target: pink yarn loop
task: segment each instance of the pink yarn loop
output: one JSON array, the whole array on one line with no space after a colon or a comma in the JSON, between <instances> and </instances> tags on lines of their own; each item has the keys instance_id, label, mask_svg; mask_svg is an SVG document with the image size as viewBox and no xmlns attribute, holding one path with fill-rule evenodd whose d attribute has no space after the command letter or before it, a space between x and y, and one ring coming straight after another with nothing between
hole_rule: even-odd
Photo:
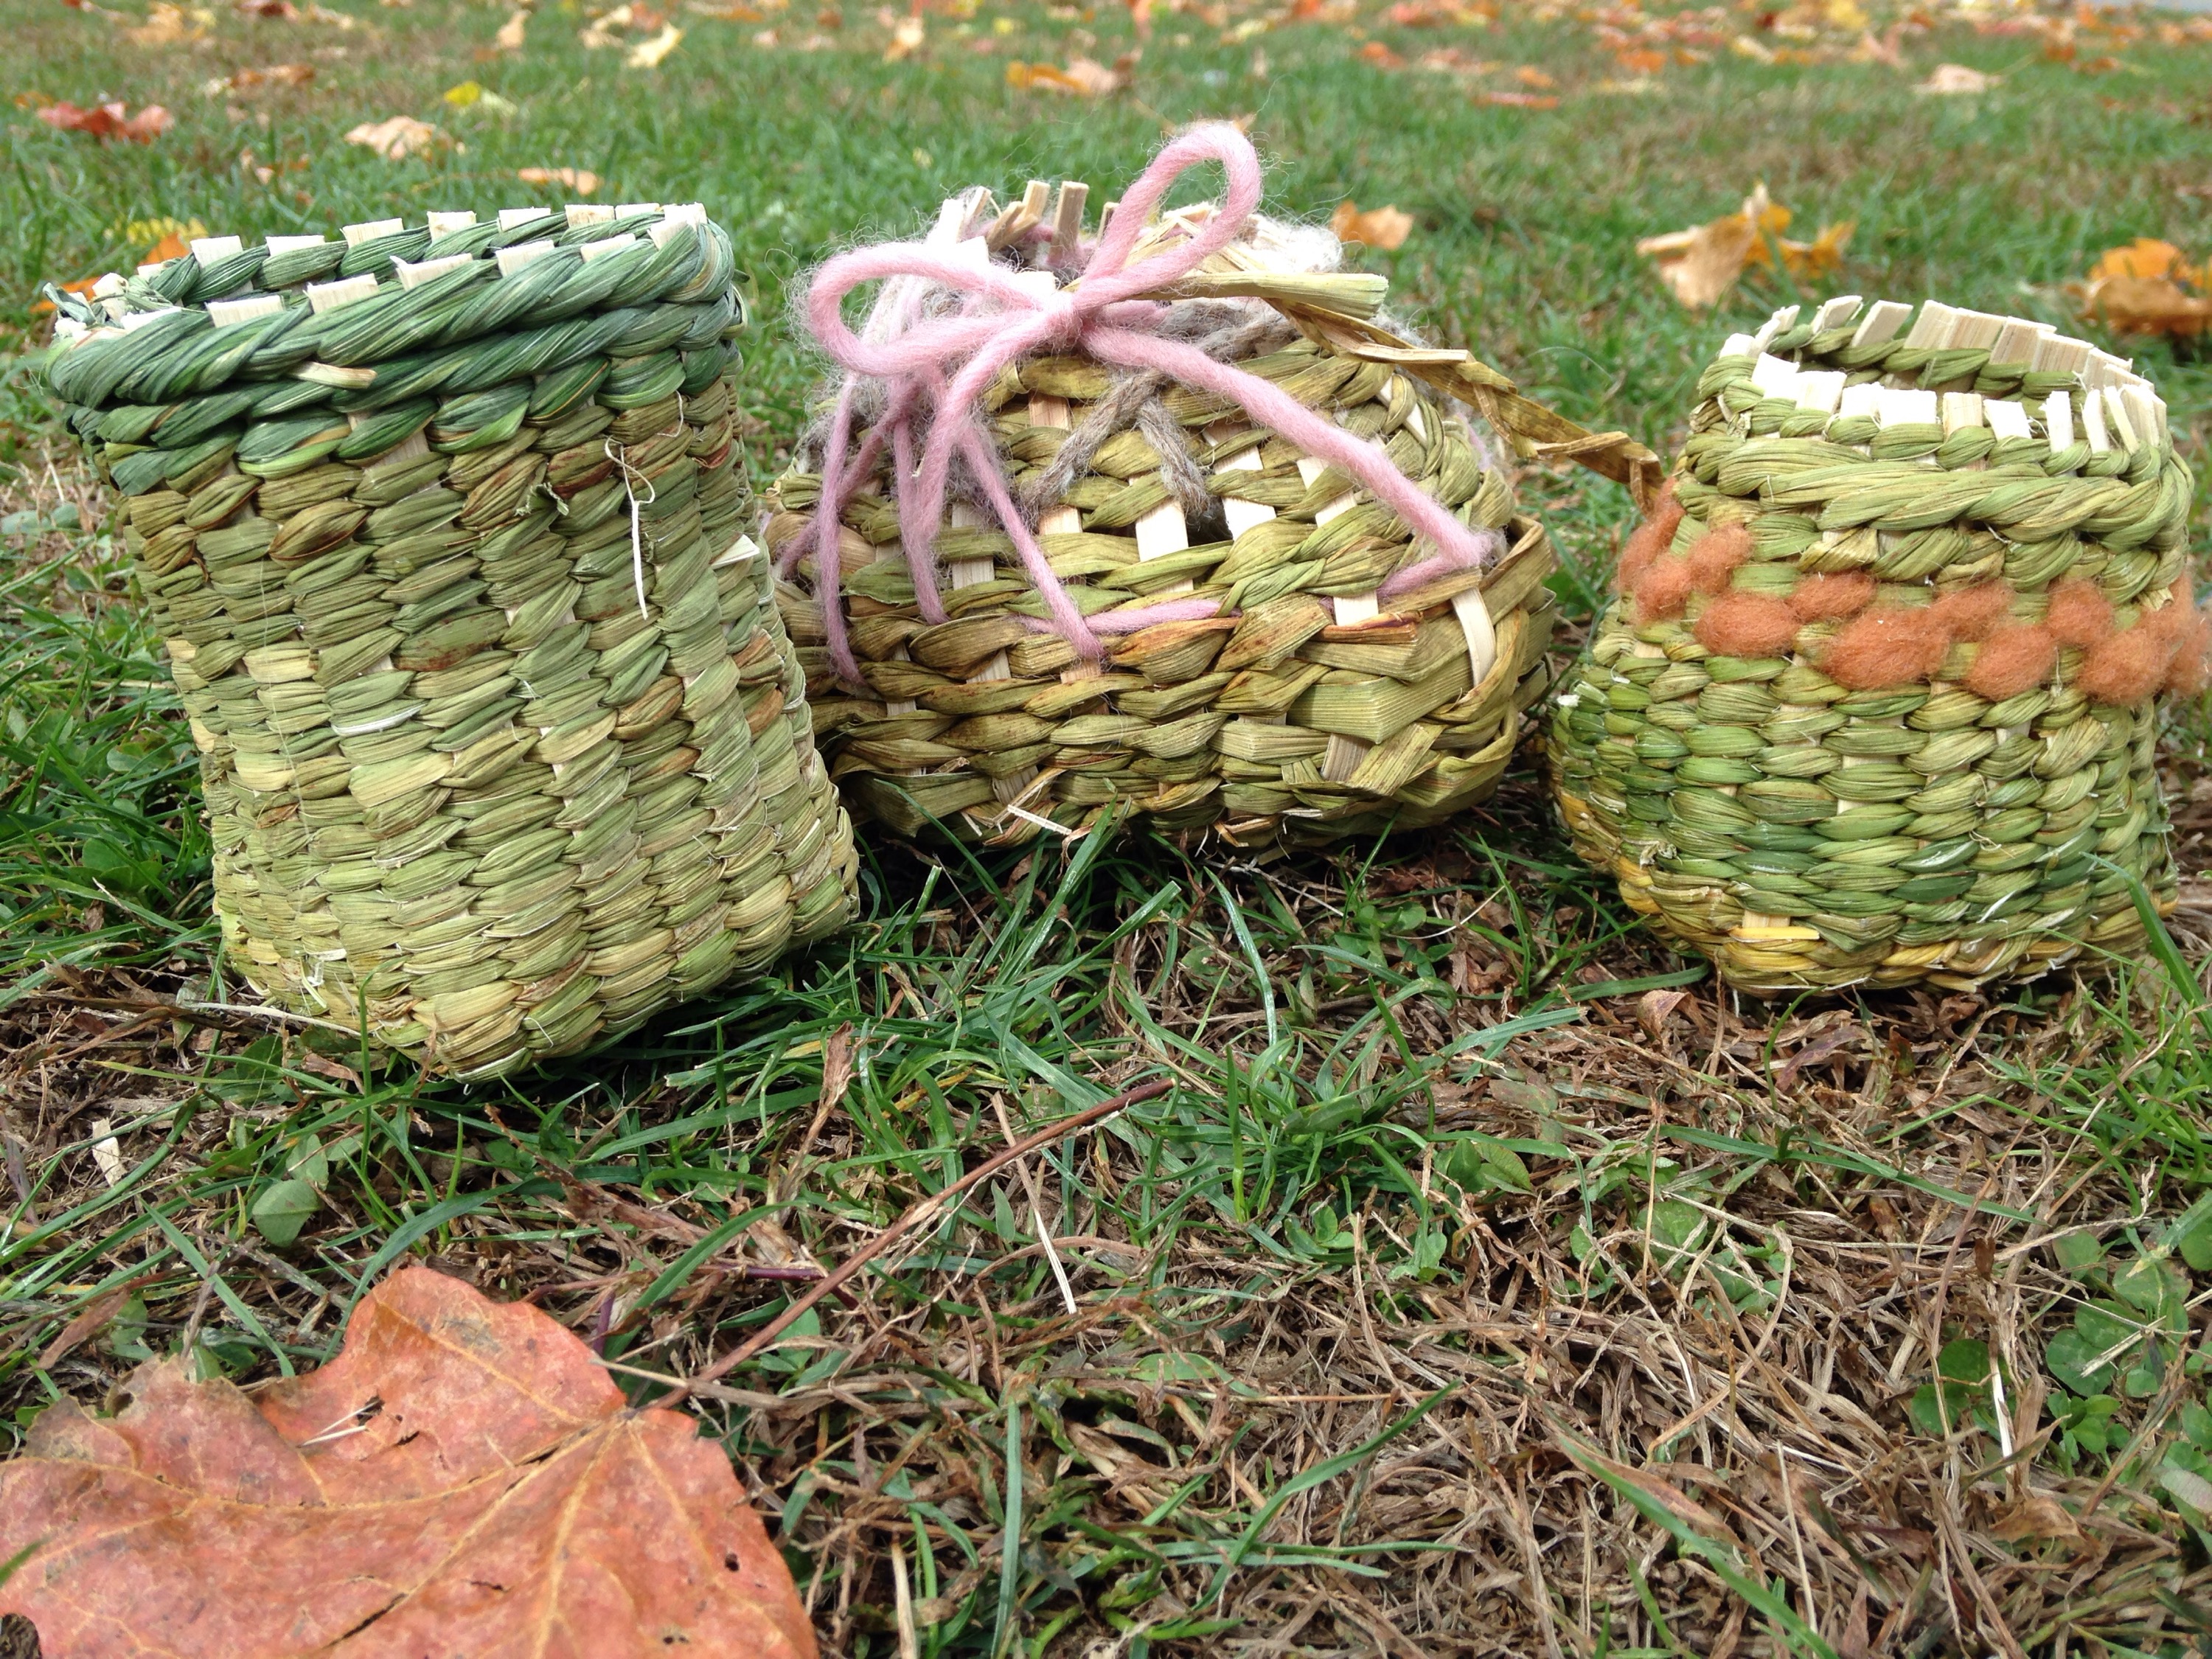
<instances>
[{"instance_id":1,"label":"pink yarn loop","mask_svg":"<svg viewBox=\"0 0 2212 1659\"><path fill-rule=\"evenodd\" d=\"M1182 599L1085 619L1048 563L1008 490L995 447L979 417L980 403L1006 366L1039 351L1081 352L1121 368L1157 373L1232 401L1255 422L1307 453L1340 466L1437 550L1382 585L1384 598L1486 561L1500 545L1496 532L1472 531L1401 471L1379 444L1355 436L1261 378L1158 332L1165 306L1140 297L1169 287L1243 234L1262 197L1259 157L1241 130L1224 123L1197 125L1165 145L1125 196L1073 284L1041 295L1005 267L956 255L940 242L892 242L832 258L816 275L806 300L814 337L846 373L827 434L813 535L795 539L779 562L787 574L811 546L833 665L848 684L862 683L842 615L841 514L890 448L902 538L922 618L933 625L947 620L936 579L936 543L955 456L967 463L1059 631L1088 659L1105 654L1100 635L1218 614L1215 601ZM1185 240L1127 264L1156 207L1183 172L1210 161L1220 163L1227 178L1223 205ZM863 379L884 383L885 409L856 453L852 447L857 393ZM859 333L846 324L842 302L868 283L884 284ZM933 289L961 296L957 310L924 319L923 300Z\"/></svg>"}]
</instances>

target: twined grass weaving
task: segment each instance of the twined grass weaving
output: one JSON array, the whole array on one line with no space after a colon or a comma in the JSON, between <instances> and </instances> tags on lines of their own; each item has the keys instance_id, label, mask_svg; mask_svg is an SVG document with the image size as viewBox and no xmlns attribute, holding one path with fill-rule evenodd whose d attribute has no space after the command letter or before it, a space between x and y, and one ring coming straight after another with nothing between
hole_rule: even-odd
<instances>
[{"instance_id":1,"label":"twined grass weaving","mask_svg":"<svg viewBox=\"0 0 2212 1659\"><path fill-rule=\"evenodd\" d=\"M1473 527L1502 533L1503 556L1355 613L1351 605L1421 557L1407 527L1334 470L1242 420L1225 400L1180 386L1158 397L1188 456L1164 457L1135 419L1106 440L1038 515L1039 544L1086 617L1170 596L1221 601L1221 616L1162 623L1114 638L1109 659L1094 669L1054 632L1005 533L974 525L956 504L939 535L948 622L924 623L902 556L890 471L851 501L841 520L849 633L870 696L836 683L813 594L788 590L786 621L799 644L831 770L858 806L902 835L939 825L957 836L1010 842L1088 828L1111 810L1171 830L1216 827L1237 842L1321 839L1436 822L1488 793L1510 757L1522 710L1540 694L1553 603L1543 583L1555 561L1542 528L1516 511L1506 473L1485 460L1464 420L1406 370L1285 328L1281 337L1240 364L1387 448L1401 471ZM1025 493L1121 382L1102 363L1062 355L1015 364L991 394L992 428L1014 489ZM818 475L794 470L775 485L768 535L772 554L806 533L820 493ZM1198 483L1186 514L1164 468L1172 460Z\"/></svg>"},{"instance_id":2,"label":"twined grass weaving","mask_svg":"<svg viewBox=\"0 0 2212 1659\"><path fill-rule=\"evenodd\" d=\"M1622 557L1621 586L1558 701L1548 743L1556 794L1581 854L1617 876L1626 902L1741 988L1772 994L1854 985L1971 988L2144 943L2134 884L2169 905L2175 890L2154 763L2158 695L2203 684L2206 626L2191 599L2184 528L2192 485L2154 392L2124 364L2039 325L1926 304L1907 331L1908 307L1848 298L1731 339L1702 377L1690 436L1672 480Z\"/></svg>"},{"instance_id":3,"label":"twined grass weaving","mask_svg":"<svg viewBox=\"0 0 2212 1659\"><path fill-rule=\"evenodd\" d=\"M728 238L696 210L641 206L397 222L250 248L222 238L64 307L48 382L122 502L124 532L199 750L215 853L215 898L229 962L278 1006L347 1024L442 1072L479 1076L581 1048L836 929L850 915L856 862L847 820L811 741L803 677L773 602L769 567L741 531L750 505L732 428L738 304Z\"/></svg>"}]
</instances>

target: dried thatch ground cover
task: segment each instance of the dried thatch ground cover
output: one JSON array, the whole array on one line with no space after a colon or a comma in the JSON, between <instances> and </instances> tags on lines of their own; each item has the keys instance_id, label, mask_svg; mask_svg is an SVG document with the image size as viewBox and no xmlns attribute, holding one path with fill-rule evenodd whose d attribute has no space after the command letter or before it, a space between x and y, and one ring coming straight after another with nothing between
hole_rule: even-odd
<instances>
[{"instance_id":1,"label":"dried thatch ground cover","mask_svg":"<svg viewBox=\"0 0 2212 1659\"><path fill-rule=\"evenodd\" d=\"M58 1396L97 1401L147 1354L184 1349L244 1380L317 1363L359 1289L407 1254L540 1304L595 1339L639 1392L704 1370L906 1209L1024 1131L1149 1078L1176 1087L1041 1156L897 1247L781 1345L696 1394L771 1516L833 1651L931 1654L2182 1654L2212 1630L2212 1433L2198 1358L2212 1261L2205 957L2212 887L2187 884L2171 959L1998 996L1740 1002L1654 945L1565 851L1530 766L1465 833L1267 861L1133 840L1034 856L871 850L866 923L769 983L653 1026L586 1065L469 1092L375 1072L256 1013L213 957L191 768L90 483L56 441L19 364L6 397L0 533L0 1383L15 1428ZM1699 351L1773 293L1685 319L1627 251L1632 237L1725 211L1757 173L1810 217L1859 217L1851 287L2063 315L2057 283L2133 234L2212 246L2210 51L2106 40L2127 67L2094 77L1955 22L1899 39L1909 68L1712 56L1622 95L1588 18L1421 33L1372 14L1356 25L1407 56L1446 44L1561 81L1559 111L1478 106L1457 81L1376 69L1345 21L1268 29L1163 11L1133 101L1078 109L1006 89L1000 58L1112 54L1127 21L1014 11L1015 41L934 12L921 59L881 63L886 30L855 15L816 53L750 44L760 27L699 16L653 82L574 44L583 18L541 13L522 58L478 60L503 14L418 3L337 24L213 22L204 43L133 47L88 13L42 16L29 37L42 90L164 100L185 118L154 148L106 150L13 118L0 255L12 292L131 253L127 219L170 214L248 232L504 198L515 165L594 165L613 197L704 194L762 275L756 474L766 477L808 380L777 318L779 284L857 222L891 224L960 178L1126 174L1169 120L1255 106L1288 208L1396 198L1420 224L1393 268L1401 292L1577 416L1665 441ZM1626 509L1614 492L1537 474L1524 483L1594 584ZM468 153L391 166L335 141L353 123L410 108L461 129ZM240 67L330 51L310 90L280 89L235 125L198 83ZM2186 863L2208 865L2200 716L2185 714L2170 749ZM1971 107L1906 90L1943 58L2011 77ZM2205 372L2148 353L2203 456ZM473 75L522 106L506 124L441 106L440 89ZM561 90L586 75L623 94L587 121ZM265 186L234 165L239 147L306 164ZM317 1194L289 1243L277 1183L306 1179ZM1723 9L1722 33L1803 42Z\"/></svg>"}]
</instances>

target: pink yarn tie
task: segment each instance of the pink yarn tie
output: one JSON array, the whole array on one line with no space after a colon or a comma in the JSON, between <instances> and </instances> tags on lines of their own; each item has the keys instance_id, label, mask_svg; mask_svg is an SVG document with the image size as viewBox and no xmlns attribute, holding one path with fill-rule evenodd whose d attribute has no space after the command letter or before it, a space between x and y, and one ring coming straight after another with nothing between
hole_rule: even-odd
<instances>
[{"instance_id":1,"label":"pink yarn tie","mask_svg":"<svg viewBox=\"0 0 2212 1659\"><path fill-rule=\"evenodd\" d=\"M1164 147L1121 203L1074 284L1050 294L1036 294L1011 270L929 242L887 243L835 257L817 273L807 298L809 325L822 346L846 372L826 441L813 536L796 538L779 562L787 574L811 545L833 665L848 684L862 684L842 616L841 514L890 445L902 542L922 618L933 625L947 620L936 580L936 542L955 455L965 460L1059 631L1089 660L1105 654L1099 635L1218 614L1213 599L1173 600L1085 619L1054 571L1008 490L995 447L978 416L978 404L1006 366L1037 351L1079 352L1118 368L1156 373L1232 401L1252 418L1304 453L1341 467L1437 550L1382 585L1383 597L1484 562L1499 545L1495 532L1472 531L1403 474L1378 444L1354 436L1264 379L1157 331L1168 307L1140 297L1170 286L1243 233L1262 196L1260 160L1243 132L1225 123L1195 126ZM1154 210L1182 173L1213 160L1227 175L1223 205L1183 242L1127 264ZM851 449L857 392L863 378L884 383L885 408L856 453ZM860 285L886 283L860 335L846 325L842 301ZM922 300L933 285L965 296L957 313L922 319ZM928 416L917 461L914 438L926 411Z\"/></svg>"}]
</instances>

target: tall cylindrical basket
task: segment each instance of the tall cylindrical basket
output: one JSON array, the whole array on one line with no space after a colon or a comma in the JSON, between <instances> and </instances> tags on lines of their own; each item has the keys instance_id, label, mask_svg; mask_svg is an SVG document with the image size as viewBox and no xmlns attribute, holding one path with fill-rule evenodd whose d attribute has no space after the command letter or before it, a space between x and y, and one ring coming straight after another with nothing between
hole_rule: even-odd
<instances>
[{"instance_id":1,"label":"tall cylindrical basket","mask_svg":"<svg viewBox=\"0 0 2212 1659\"><path fill-rule=\"evenodd\" d=\"M856 863L847 821L813 746L802 677L772 599L768 563L744 533L749 504L733 430L734 336L743 321L728 238L696 208L633 204L349 225L340 237L204 238L189 255L64 296L48 382L117 495L137 578L200 750L226 958L275 1004L359 1030L443 1073L481 1076L581 1048L836 929L849 914Z\"/></svg>"}]
</instances>

